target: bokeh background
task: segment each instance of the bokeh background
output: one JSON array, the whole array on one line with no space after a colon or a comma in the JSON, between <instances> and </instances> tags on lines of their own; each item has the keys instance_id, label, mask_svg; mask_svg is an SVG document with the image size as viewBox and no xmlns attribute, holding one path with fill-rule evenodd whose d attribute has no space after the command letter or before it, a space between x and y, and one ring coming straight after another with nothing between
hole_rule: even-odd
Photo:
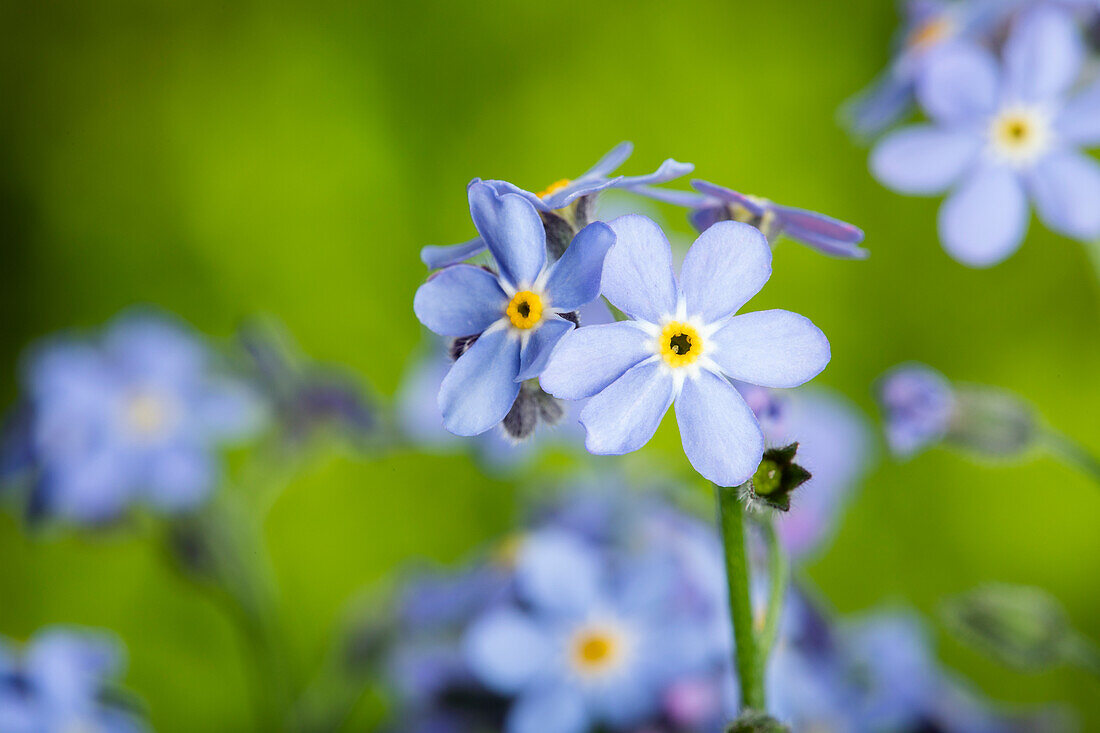
<instances>
[{"instance_id":1,"label":"bokeh background","mask_svg":"<svg viewBox=\"0 0 1100 733\"><path fill-rule=\"evenodd\" d=\"M472 234L463 187L472 176L505 178L531 190L580 172L622 138L637 144L625 173L649 172L666 156L696 163L697 176L846 219L864 227L872 257L863 263L827 259L788 241L777 248L774 277L753 308L781 306L810 316L831 338L834 360L817 382L841 391L874 417L870 384L885 368L909 358L925 361L957 380L996 384L1024 394L1059 428L1100 451L1100 286L1081 246L1035 226L1019 254L992 270L972 271L950 260L935 240L936 201L899 197L872 181L866 155L836 124L836 107L884 66L898 11L884 0L749 2L366 3L8 2L0 4L0 313L0 396L15 400L19 353L32 339L59 329L96 326L132 303L155 303L224 340L245 316L268 313L283 322L308 354L360 372L382 399L392 396L423 334L411 311L411 296L425 273L416 253L423 244L457 242ZM891 603L908 603L931 615L942 597L990 580L1038 585L1062 599L1079 630L1100 640L1100 492L1084 477L1043 457L1020 465L980 466L947 451L933 451L901 465L883 456L848 509L833 546L805 570L836 610L847 613ZM381 457L322 451L289 483L265 526L295 660L306 671L320 664L351 598L415 560L453 561L510 527L523 481L488 478L464 455L434 456L403 450ZM169 570L148 531L29 538L11 515L0 516L0 633L21 638L46 623L75 623L114 629L130 648L127 684L145 699L157 730L240 730L252 724L239 641L221 611ZM997 700L1072 704L1086 730L1100 728L1100 682L1068 669L1032 676L1006 671L940 633L940 656ZM673 473L689 472L670 418L646 452ZM682 211L658 209L669 227L691 241ZM378 703L367 695L348 725L369 723Z\"/></svg>"}]
</instances>

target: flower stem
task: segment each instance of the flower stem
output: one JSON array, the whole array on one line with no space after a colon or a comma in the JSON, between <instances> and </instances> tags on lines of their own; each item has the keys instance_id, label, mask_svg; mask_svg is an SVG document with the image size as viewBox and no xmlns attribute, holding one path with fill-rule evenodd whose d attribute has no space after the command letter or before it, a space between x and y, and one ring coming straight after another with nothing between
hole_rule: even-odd
<instances>
[{"instance_id":1,"label":"flower stem","mask_svg":"<svg viewBox=\"0 0 1100 733\"><path fill-rule=\"evenodd\" d=\"M1082 471L1100 485L1100 460L1078 442L1053 429L1046 429L1041 435L1042 442L1049 452L1061 461Z\"/></svg>"},{"instance_id":2,"label":"flower stem","mask_svg":"<svg viewBox=\"0 0 1100 733\"><path fill-rule=\"evenodd\" d=\"M740 487L722 487L715 485L718 518L724 549L730 610L735 644L735 663L740 683L742 708L761 711L765 709L764 670L762 650L756 637L750 595L750 581L744 533L744 508L739 495Z\"/></svg>"},{"instance_id":3,"label":"flower stem","mask_svg":"<svg viewBox=\"0 0 1100 733\"><path fill-rule=\"evenodd\" d=\"M766 662L776 639L783 607L786 589L789 582L789 565L778 540L773 523L769 518L762 523L768 548L769 559L770 591L764 626L761 637L762 661Z\"/></svg>"}]
</instances>

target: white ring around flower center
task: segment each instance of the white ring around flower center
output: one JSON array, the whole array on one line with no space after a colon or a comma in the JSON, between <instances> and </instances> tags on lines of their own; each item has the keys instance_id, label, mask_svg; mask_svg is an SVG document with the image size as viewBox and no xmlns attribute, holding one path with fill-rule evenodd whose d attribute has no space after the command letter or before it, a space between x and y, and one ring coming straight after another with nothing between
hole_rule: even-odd
<instances>
[{"instance_id":1,"label":"white ring around flower center","mask_svg":"<svg viewBox=\"0 0 1100 733\"><path fill-rule=\"evenodd\" d=\"M1051 148L1053 131L1050 115L1045 109L1031 105L1010 105L1003 108L991 119L987 132L990 150L996 158L1012 166L1021 167L1032 164Z\"/></svg>"}]
</instances>

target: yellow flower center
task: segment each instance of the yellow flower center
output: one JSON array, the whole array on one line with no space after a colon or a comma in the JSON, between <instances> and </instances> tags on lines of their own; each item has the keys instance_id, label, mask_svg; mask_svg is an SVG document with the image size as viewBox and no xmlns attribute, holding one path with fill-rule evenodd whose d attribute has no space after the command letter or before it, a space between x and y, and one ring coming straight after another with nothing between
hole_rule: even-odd
<instances>
[{"instance_id":1,"label":"yellow flower center","mask_svg":"<svg viewBox=\"0 0 1100 733\"><path fill-rule=\"evenodd\" d=\"M672 321L666 325L658 338L659 353L669 367L683 367L693 363L703 354L703 342L696 329L685 323Z\"/></svg>"},{"instance_id":2,"label":"yellow flower center","mask_svg":"<svg viewBox=\"0 0 1100 733\"><path fill-rule=\"evenodd\" d=\"M534 327L541 321L543 310L543 304L540 296L531 291L520 291L515 294L507 308L506 313L512 325L517 328L526 330Z\"/></svg>"},{"instance_id":3,"label":"yellow flower center","mask_svg":"<svg viewBox=\"0 0 1100 733\"><path fill-rule=\"evenodd\" d=\"M164 432L172 418L172 409L165 399L149 390L142 390L131 396L125 405L125 418L130 429L136 434L143 437L154 437Z\"/></svg>"},{"instance_id":4,"label":"yellow flower center","mask_svg":"<svg viewBox=\"0 0 1100 733\"><path fill-rule=\"evenodd\" d=\"M572 640L571 651L571 657L575 668L579 671L585 673L599 673L614 665L618 660L621 653L621 647L619 639L613 634L603 629L586 629L577 633Z\"/></svg>"},{"instance_id":5,"label":"yellow flower center","mask_svg":"<svg viewBox=\"0 0 1100 733\"><path fill-rule=\"evenodd\" d=\"M913 49L924 50L946 39L954 30L954 23L947 16L939 16L929 20L914 30L907 39L907 45Z\"/></svg>"},{"instance_id":6,"label":"yellow flower center","mask_svg":"<svg viewBox=\"0 0 1100 733\"><path fill-rule=\"evenodd\" d=\"M1026 107L1013 107L1004 110L993 119L990 125L989 134L994 152L1009 163L1024 164L1034 161L1049 147L1051 130L1048 119L1042 110Z\"/></svg>"},{"instance_id":7,"label":"yellow flower center","mask_svg":"<svg viewBox=\"0 0 1100 733\"><path fill-rule=\"evenodd\" d=\"M545 198L568 186L572 181L569 179L564 178L556 181L543 190L537 193L538 198Z\"/></svg>"}]
</instances>

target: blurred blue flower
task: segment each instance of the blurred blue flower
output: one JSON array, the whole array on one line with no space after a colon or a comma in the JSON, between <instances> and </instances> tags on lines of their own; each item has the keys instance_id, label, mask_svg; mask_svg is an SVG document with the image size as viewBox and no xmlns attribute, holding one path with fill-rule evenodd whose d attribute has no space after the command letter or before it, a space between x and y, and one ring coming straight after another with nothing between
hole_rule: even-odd
<instances>
[{"instance_id":1,"label":"blurred blue flower","mask_svg":"<svg viewBox=\"0 0 1100 733\"><path fill-rule=\"evenodd\" d=\"M118 693L111 688L124 669L123 649L117 640L106 634L51 627L40 631L22 647L0 637L0 731L7 733L68 733L72 731L101 731L105 733L134 733L147 729L132 710L110 700L120 700Z\"/></svg>"},{"instance_id":2,"label":"blurred blue flower","mask_svg":"<svg viewBox=\"0 0 1100 733\"><path fill-rule=\"evenodd\" d=\"M1006 42L1001 67L989 51L973 45L957 45L937 55L921 78L916 94L933 122L903 128L885 137L872 152L871 169L883 184L907 194L933 194L954 187L939 213L939 234L944 247L954 259L977 268L1002 262L1018 248L1028 228L1030 197L1043 221L1054 231L1085 241L1100 236L1100 164L1078 150L1100 144L1100 83L1072 96L1069 89L1079 81L1085 52L1081 35L1070 14L1044 4L1019 16Z\"/></svg>"},{"instance_id":3,"label":"blurred blue flower","mask_svg":"<svg viewBox=\"0 0 1100 733\"><path fill-rule=\"evenodd\" d=\"M942 439L950 426L955 407L955 395L950 383L942 374L924 365L910 363L900 365L890 370L879 379L877 386L877 397L883 413L887 443L892 451L898 456L907 457Z\"/></svg>"},{"instance_id":4,"label":"blurred blue flower","mask_svg":"<svg viewBox=\"0 0 1100 733\"><path fill-rule=\"evenodd\" d=\"M541 377L542 388L563 399L591 399L580 415L587 432L586 447L594 454L622 454L639 449L651 438L669 407L675 402L684 450L693 467L707 479L725 486L741 485L756 470L764 450L763 434L754 415L724 375L750 383L776 387L796 387L819 373L830 360L828 339L808 319L788 311L770 310L730 317L761 289L771 275L771 251L761 232L740 222L721 222L702 232L689 251L682 267L682 289L673 272L670 245L659 227L645 216L629 215L610 222L618 241L605 261L603 293L614 306L635 320L577 329L562 340Z\"/></svg>"},{"instance_id":5,"label":"blurred blue flower","mask_svg":"<svg viewBox=\"0 0 1100 733\"><path fill-rule=\"evenodd\" d=\"M131 503L140 502L166 513L190 510L202 503L219 481L218 447L256 431L263 413L252 392L242 383L215 371L210 353L196 335L169 318L151 314L129 314L116 319L97 342L71 338L57 338L32 352L24 373L25 435L33 466L32 513L79 522L99 523L118 517Z\"/></svg>"},{"instance_id":6,"label":"blurred blue flower","mask_svg":"<svg viewBox=\"0 0 1100 733\"><path fill-rule=\"evenodd\" d=\"M597 221L580 231L559 261L548 265L545 230L535 208L524 198L513 193L500 194L484 183L476 182L469 186L471 216L500 269L499 275L473 265L453 265L435 273L417 290L413 309L422 323L437 334L454 337L477 337L458 358L440 387L439 404L445 428L456 435L470 436L483 433L504 420L519 394L521 382L539 376L557 343L575 324L565 316L598 297L604 260L616 237L611 228Z\"/></svg>"},{"instance_id":7,"label":"blurred blue flower","mask_svg":"<svg viewBox=\"0 0 1100 733\"><path fill-rule=\"evenodd\" d=\"M667 158L654 173L640 176L611 176L612 172L624 163L634 150L631 142L622 142L606 154L590 169L575 179L563 179L552 184L544 190L535 194L502 180L487 180L483 182L499 194L514 193L527 199L539 211L548 212L565 208L581 197L614 188L628 189L638 185L664 183L690 173L695 166ZM486 245L483 235L460 244L445 246L425 246L421 252L421 259L428 267L433 269L459 263L485 250Z\"/></svg>"},{"instance_id":8,"label":"blurred blue flower","mask_svg":"<svg viewBox=\"0 0 1100 733\"><path fill-rule=\"evenodd\" d=\"M702 180L693 180L692 185L698 193L644 186L634 188L636 192L664 202L690 209L689 219L694 227L701 233L719 221L732 220L751 224L762 231L770 243L774 243L779 236L784 235L826 255L851 259L865 259L870 253L858 246L865 236L856 226L811 211L778 205L765 199L746 195Z\"/></svg>"},{"instance_id":9,"label":"blurred blue flower","mask_svg":"<svg viewBox=\"0 0 1100 733\"><path fill-rule=\"evenodd\" d=\"M877 135L903 119L911 109L916 85L930 62L943 50L961 42L987 43L1005 20L1029 0L908 0L904 5L905 20L896 42L896 54L888 68L865 90L846 103L842 111L842 117L848 128L855 134L862 137Z\"/></svg>"}]
</instances>

